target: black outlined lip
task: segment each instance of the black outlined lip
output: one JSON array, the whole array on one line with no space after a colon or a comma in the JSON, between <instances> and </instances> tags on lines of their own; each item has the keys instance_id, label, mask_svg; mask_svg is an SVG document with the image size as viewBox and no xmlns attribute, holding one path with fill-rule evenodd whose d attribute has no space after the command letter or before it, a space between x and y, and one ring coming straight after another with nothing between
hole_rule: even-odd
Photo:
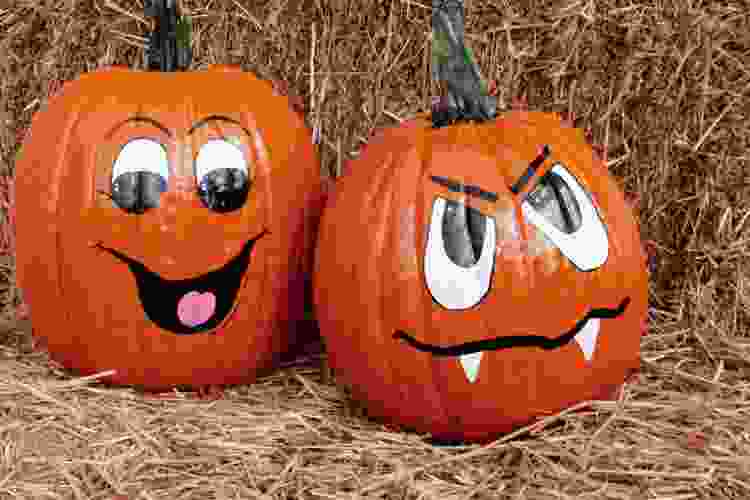
<instances>
[{"instance_id":1,"label":"black outlined lip","mask_svg":"<svg viewBox=\"0 0 750 500\"><path fill-rule=\"evenodd\" d=\"M166 280L143 264L119 251L98 243L94 246L110 254L128 266L136 281L139 299L144 312L150 321L163 330L176 334L183 335L206 332L219 326L233 309L245 274L249 267L252 250L257 242L270 231L264 229L261 233L246 242L239 253L220 268L193 278L178 280ZM216 309L211 318L205 323L192 327L182 324L177 315L177 304L182 297L192 291L203 293L210 292L216 296Z\"/></svg>"},{"instance_id":2,"label":"black outlined lip","mask_svg":"<svg viewBox=\"0 0 750 500\"><path fill-rule=\"evenodd\" d=\"M617 318L623 314L631 301L630 297L625 297L617 308L602 308L592 309L567 332L553 339L542 336L530 335L499 337L468 342L451 346L437 346L421 342L401 330L397 330L393 335L393 339L401 339L417 350L441 357L458 356L484 351L490 351L520 347L537 347L547 350L557 349L569 343L586 324L588 320L596 318L609 319Z\"/></svg>"}]
</instances>

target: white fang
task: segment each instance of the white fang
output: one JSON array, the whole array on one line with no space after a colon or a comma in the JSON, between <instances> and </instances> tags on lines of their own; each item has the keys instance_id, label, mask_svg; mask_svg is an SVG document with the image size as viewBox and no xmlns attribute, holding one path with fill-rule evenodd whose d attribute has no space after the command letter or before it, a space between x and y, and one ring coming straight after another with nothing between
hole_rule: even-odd
<instances>
[{"instance_id":1,"label":"white fang","mask_svg":"<svg viewBox=\"0 0 750 500\"><path fill-rule=\"evenodd\" d=\"M594 352L596 348L600 325L600 318L594 318L588 320L583 328L578 332L574 338L580 347L585 357L586 361L591 361Z\"/></svg>"},{"instance_id":2,"label":"white fang","mask_svg":"<svg viewBox=\"0 0 750 500\"><path fill-rule=\"evenodd\" d=\"M470 383L474 383L478 376L482 358L483 351L460 356L460 362L466 376Z\"/></svg>"}]
</instances>

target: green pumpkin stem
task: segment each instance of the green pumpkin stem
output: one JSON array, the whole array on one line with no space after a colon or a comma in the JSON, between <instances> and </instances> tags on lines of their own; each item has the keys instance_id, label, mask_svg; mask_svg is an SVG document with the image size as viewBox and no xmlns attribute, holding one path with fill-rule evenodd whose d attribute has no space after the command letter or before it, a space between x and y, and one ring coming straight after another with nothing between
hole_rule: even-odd
<instances>
[{"instance_id":1,"label":"green pumpkin stem","mask_svg":"<svg viewBox=\"0 0 750 500\"><path fill-rule=\"evenodd\" d=\"M433 32L432 51L432 77L438 82L443 82L447 90L447 95L434 102L432 113L433 126L437 128L461 121L475 121L482 122L494 119L496 111L496 100L489 93L486 83L482 77L472 51L464 44L464 13L462 0L433 0L432 28Z\"/></svg>"},{"instance_id":2,"label":"green pumpkin stem","mask_svg":"<svg viewBox=\"0 0 750 500\"><path fill-rule=\"evenodd\" d=\"M149 70L167 72L187 70L192 60L191 36L192 26L190 19L181 15L176 0L147 0L145 8L145 16L154 18L154 30L149 34L146 55L147 66Z\"/></svg>"}]
</instances>

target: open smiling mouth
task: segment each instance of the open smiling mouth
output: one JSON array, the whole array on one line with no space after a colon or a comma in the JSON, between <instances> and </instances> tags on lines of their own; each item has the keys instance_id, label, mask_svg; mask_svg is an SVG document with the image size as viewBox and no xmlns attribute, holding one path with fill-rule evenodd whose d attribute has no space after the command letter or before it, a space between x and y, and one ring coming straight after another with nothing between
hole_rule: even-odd
<instances>
[{"instance_id":1,"label":"open smiling mouth","mask_svg":"<svg viewBox=\"0 0 750 500\"><path fill-rule=\"evenodd\" d=\"M600 327L600 319L613 319L622 315L630 302L630 298L626 297L617 308L604 308L592 309L567 332L553 339L542 336L528 335L501 337L468 342L451 346L437 346L421 342L401 330L397 330L392 337L396 339L402 339L417 350L430 353L436 356L459 356L461 364L469 381L474 382L478 374L483 352L518 347L537 347L547 350L557 349L574 340L578 343L587 361L591 359L595 349Z\"/></svg>"},{"instance_id":2,"label":"open smiling mouth","mask_svg":"<svg viewBox=\"0 0 750 500\"><path fill-rule=\"evenodd\" d=\"M139 298L146 316L161 329L177 334L193 334L207 331L216 327L223 321L233 308L237 294L250 261L251 252L256 242L269 231L265 230L244 244L239 254L220 268L194 278L179 280L166 280L141 263L114 249L108 248L99 243L95 246L107 252L128 265L136 280Z\"/></svg>"}]
</instances>

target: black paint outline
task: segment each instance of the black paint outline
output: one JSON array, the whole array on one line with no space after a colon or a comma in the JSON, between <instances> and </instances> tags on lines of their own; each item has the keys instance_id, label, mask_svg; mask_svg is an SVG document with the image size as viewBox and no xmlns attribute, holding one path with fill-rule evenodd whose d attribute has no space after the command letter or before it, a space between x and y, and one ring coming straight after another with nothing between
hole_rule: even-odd
<instances>
[{"instance_id":1,"label":"black paint outline","mask_svg":"<svg viewBox=\"0 0 750 500\"><path fill-rule=\"evenodd\" d=\"M261 233L246 242L239 253L220 268L193 278L178 280L166 280L140 262L119 251L105 246L98 242L95 247L110 254L128 266L135 279L141 305L147 318L162 330L179 335L202 333L216 328L221 325L233 310L245 275L250 263L251 253L257 241L270 232L265 228ZM196 291L201 293L210 292L216 296L216 312L206 323L192 327L181 324L177 316L177 303L189 291Z\"/></svg>"},{"instance_id":2,"label":"black paint outline","mask_svg":"<svg viewBox=\"0 0 750 500\"><path fill-rule=\"evenodd\" d=\"M594 318L611 319L617 318L624 313L631 300L630 297L626 297L617 308L603 308L591 309L571 330L556 338L552 339L542 336L530 335L499 337L468 342L452 346L437 346L421 342L401 330L397 330L393 335L393 339L404 341L421 352L427 352L439 357L452 356L460 356L481 351L491 351L519 347L537 347L547 350L557 349L569 343L584 327L589 320Z\"/></svg>"}]
</instances>

